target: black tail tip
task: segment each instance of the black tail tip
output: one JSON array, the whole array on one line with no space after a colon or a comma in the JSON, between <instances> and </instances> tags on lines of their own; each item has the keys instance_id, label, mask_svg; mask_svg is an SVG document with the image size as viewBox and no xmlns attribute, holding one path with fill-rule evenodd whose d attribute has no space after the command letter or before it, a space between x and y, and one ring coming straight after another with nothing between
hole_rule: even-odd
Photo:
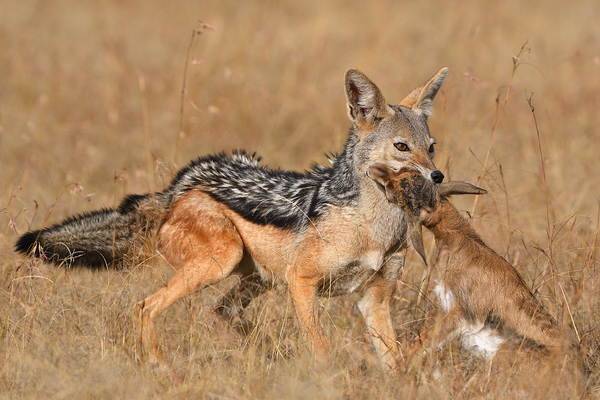
<instances>
[{"instance_id":1,"label":"black tail tip","mask_svg":"<svg viewBox=\"0 0 600 400\"><path fill-rule=\"evenodd\" d=\"M34 230L36 231L31 231L24 234L18 239L15 245L15 251L25 255L35 255L36 245L38 242L41 235L41 230Z\"/></svg>"}]
</instances>

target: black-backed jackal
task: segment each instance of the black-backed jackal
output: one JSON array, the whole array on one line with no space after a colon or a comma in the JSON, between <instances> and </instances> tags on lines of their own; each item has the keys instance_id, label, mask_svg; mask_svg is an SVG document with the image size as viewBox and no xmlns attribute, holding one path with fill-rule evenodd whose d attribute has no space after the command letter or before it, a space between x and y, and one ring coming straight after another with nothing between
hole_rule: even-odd
<instances>
[{"instance_id":1,"label":"black-backed jackal","mask_svg":"<svg viewBox=\"0 0 600 400\"><path fill-rule=\"evenodd\" d=\"M260 281L266 279L287 281L300 322L317 357L327 354L328 344L317 313L316 295L336 295L360 290L363 296L359 303L378 355L385 364L394 368L399 351L390 313L390 305L396 279L407 249L405 214L401 207L388 201L379 186L367 176L367 169L378 161L394 168L410 167L416 169L430 182L441 183L444 176L433 164L434 142L429 133L427 118L432 112L432 102L446 76L447 69L443 68L427 82L415 89L397 105L389 105L376 85L357 69L348 69L345 75L345 89L349 117L353 125L342 154L331 158L331 166L315 166L312 171L294 172L270 169L259 165L259 158L240 151L228 156L221 154L198 158L177 173L168 188L158 193L128 196L115 209L105 209L72 217L51 227L26 233L16 242L18 252L44 258L58 265L98 269L117 267L124 256L137 247L136 241L155 236L162 256L177 269L169 284L138 304L141 341L152 362L159 362L162 357L154 327L156 317L180 298L235 273L243 276L242 282L259 282L253 288L261 289Z\"/></svg>"}]
</instances>

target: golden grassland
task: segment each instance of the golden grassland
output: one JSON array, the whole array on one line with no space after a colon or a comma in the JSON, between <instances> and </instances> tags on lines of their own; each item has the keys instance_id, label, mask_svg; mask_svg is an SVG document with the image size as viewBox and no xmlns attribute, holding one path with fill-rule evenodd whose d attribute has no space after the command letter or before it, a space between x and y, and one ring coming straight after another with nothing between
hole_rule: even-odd
<instances>
[{"instance_id":1,"label":"golden grassland","mask_svg":"<svg viewBox=\"0 0 600 400\"><path fill-rule=\"evenodd\" d=\"M255 300L248 311L256 330L244 337L212 312L216 297L231 281L181 300L158 320L159 337L173 366L156 372L141 361L132 307L166 282L171 272L158 261L129 271L97 273L58 270L12 253L16 235L54 223L70 214L115 205L124 194L162 189L176 170L197 155L236 148L259 152L267 165L306 170L313 161L325 162L324 152L341 151L348 130L342 77L347 66L359 67L381 87L389 102L396 102L443 66L451 67L448 78L435 102L436 112L429 125L438 144L435 164L451 179L470 179L490 189L482 198L456 198L455 205L474 216L474 225L489 245L512 262L547 309L580 339L589 375L585 398L599 397L600 297L597 251L599 198L600 82L600 4L596 0L528 2L457 1L396 2L290 1L78 1L47 2L5 0L0 8L0 398L403 398L456 398L473 362L453 346L439 380L385 374L378 364L354 296L322 300L323 319L334 349L325 366L312 362L285 286ZM429 270L411 254L398 287L393 318L404 350L437 308L427 285ZM215 27L191 38L200 18ZM183 109L181 99L186 60L187 64Z\"/></svg>"}]
</instances>

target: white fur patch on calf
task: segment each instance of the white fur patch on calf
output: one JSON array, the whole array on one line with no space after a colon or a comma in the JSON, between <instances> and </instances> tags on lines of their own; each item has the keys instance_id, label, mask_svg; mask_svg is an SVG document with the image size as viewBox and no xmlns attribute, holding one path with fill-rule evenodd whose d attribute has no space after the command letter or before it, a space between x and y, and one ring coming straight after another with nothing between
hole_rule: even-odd
<instances>
[{"instance_id":1,"label":"white fur patch on calf","mask_svg":"<svg viewBox=\"0 0 600 400\"><path fill-rule=\"evenodd\" d=\"M483 356L486 360L490 360L494 356L498 349L505 341L498 333L496 330L482 322L477 322L472 324L462 321L458 334L464 348L476 355Z\"/></svg>"},{"instance_id":2,"label":"white fur patch on calf","mask_svg":"<svg viewBox=\"0 0 600 400\"><path fill-rule=\"evenodd\" d=\"M438 283L435 287L433 291L438 298L444 311L444 313L448 313L452 307L455 301L453 293L445 287L442 283Z\"/></svg>"},{"instance_id":3,"label":"white fur patch on calf","mask_svg":"<svg viewBox=\"0 0 600 400\"><path fill-rule=\"evenodd\" d=\"M463 320L460 324L456 333L456 337L459 337L464 348L474 354L482 356L488 360L494 356L498 349L505 341L496 330L482 322L469 323ZM442 283L438 282L433 291L438 298L445 313L448 313L455 303L455 298L452 292L445 287Z\"/></svg>"}]
</instances>

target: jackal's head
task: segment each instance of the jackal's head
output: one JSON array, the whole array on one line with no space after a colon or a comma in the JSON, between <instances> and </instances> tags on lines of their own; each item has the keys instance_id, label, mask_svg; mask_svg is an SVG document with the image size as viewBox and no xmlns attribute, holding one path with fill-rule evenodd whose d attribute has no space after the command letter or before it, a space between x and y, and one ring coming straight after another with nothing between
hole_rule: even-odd
<instances>
[{"instance_id":1,"label":"jackal's head","mask_svg":"<svg viewBox=\"0 0 600 400\"><path fill-rule=\"evenodd\" d=\"M407 216L410 244L421 256L426 263L422 238L422 223L434 218L440 218L436 214L441 201L446 201L448 196L460 194L486 194L487 190L465 181L454 181L437 184L432 183L423 177L420 171L413 168L407 167L395 170L384 164L376 163L369 167L366 174L384 188L387 199L403 208Z\"/></svg>"},{"instance_id":2,"label":"jackal's head","mask_svg":"<svg viewBox=\"0 0 600 400\"><path fill-rule=\"evenodd\" d=\"M445 79L448 69L443 67L426 83L416 88L397 105L388 104L378 87L359 70L352 68L345 72L345 87L349 119L354 123L354 130L359 140L354 153L359 171L366 172L370 165L376 162L384 163L395 169L410 167L417 170L430 182L441 183L445 177L435 166L433 162L435 140L430 135L426 118L433 113L433 100Z\"/></svg>"}]
</instances>

